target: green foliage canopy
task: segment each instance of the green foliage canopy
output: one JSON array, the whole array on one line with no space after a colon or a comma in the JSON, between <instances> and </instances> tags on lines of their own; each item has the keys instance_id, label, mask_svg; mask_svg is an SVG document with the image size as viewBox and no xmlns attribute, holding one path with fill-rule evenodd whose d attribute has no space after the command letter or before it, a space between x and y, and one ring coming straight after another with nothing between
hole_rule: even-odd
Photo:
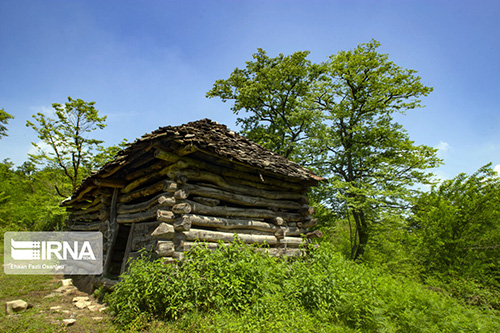
<instances>
[{"instance_id":1,"label":"green foliage canopy","mask_svg":"<svg viewBox=\"0 0 500 333\"><path fill-rule=\"evenodd\" d=\"M296 52L288 57L281 54L273 59L268 56L264 50L258 48L258 52L253 55L254 61L247 61L245 69L236 68L226 80L217 80L214 84L212 89L207 93L207 98L220 97L222 101L235 100L231 108L236 115L245 110L248 116L238 118L238 122L242 125L243 133L250 139L288 158L296 159L303 145L304 140L311 136L314 125L320 115L319 113L304 107L304 100L309 97L311 85L317 79L321 72L321 66L312 63L306 59L309 52Z\"/></svg>"},{"instance_id":2,"label":"green foliage canopy","mask_svg":"<svg viewBox=\"0 0 500 333\"><path fill-rule=\"evenodd\" d=\"M284 156L310 167L330 181L320 191L320 199L322 203L341 211L345 217L353 217L355 223L351 255L354 260L363 254L368 241L371 225L380 221L380 215L383 210L407 207L414 193L413 186L419 183L429 183L432 175L425 170L439 165L440 161L436 156L436 150L426 146L416 146L401 125L394 121L393 114L400 113L420 107L420 97L428 95L433 89L423 85L414 70L403 69L388 60L388 56L377 52L380 43L373 40L350 51L343 51L331 56L328 62L317 65L305 59L309 52L297 52L290 56L268 57L262 49L258 49L253 62L248 62L245 70L236 68L227 80L217 80L207 97L220 97L223 101L234 100L232 110L237 113L244 109L249 115L239 119L245 135Z\"/></svg>"},{"instance_id":3,"label":"green foliage canopy","mask_svg":"<svg viewBox=\"0 0 500 333\"><path fill-rule=\"evenodd\" d=\"M0 139L3 137L7 136L6 131L7 133L7 128L6 126L9 120L9 119L13 119L14 117L8 113L2 108L1 110L0 108Z\"/></svg>"},{"instance_id":4,"label":"green foliage canopy","mask_svg":"<svg viewBox=\"0 0 500 333\"><path fill-rule=\"evenodd\" d=\"M347 216L353 216L357 236L353 240L351 258L357 258L363 254L367 243L371 224L380 221L380 214L385 210L406 208L416 192L411 187L420 183L430 183L432 175L425 170L439 165L440 161L436 156L436 150L425 145L416 146L401 125L394 121L393 114L421 107L419 97L428 95L433 89L423 85L414 70L403 69L388 60L388 56L377 52L380 43L372 41L361 45L351 51L342 51L330 57L330 61L324 64L326 71L315 84L311 96L310 107L321 111L324 116L323 129L311 141L312 153L310 158L323 175L329 178L327 197L331 200L341 200L345 205Z\"/></svg>"},{"instance_id":5,"label":"green foliage canopy","mask_svg":"<svg viewBox=\"0 0 500 333\"><path fill-rule=\"evenodd\" d=\"M69 96L67 101L64 106L55 102L52 106L55 111L55 118L51 118L43 113L38 113L32 116L37 123L27 121L26 126L31 127L37 134L39 139L43 141L50 149L49 151L45 150L42 146L32 143L38 150L36 154L30 155L30 157L35 164L43 165L47 163L62 170L71 183L73 192L76 189L80 182L86 175L90 174L93 156L93 151L101 147L103 141L88 137L88 133L105 127L106 116L100 117L97 109L94 108L95 102L86 102L80 99L73 99ZM58 191L61 196L67 196L67 194L63 194Z\"/></svg>"}]
</instances>

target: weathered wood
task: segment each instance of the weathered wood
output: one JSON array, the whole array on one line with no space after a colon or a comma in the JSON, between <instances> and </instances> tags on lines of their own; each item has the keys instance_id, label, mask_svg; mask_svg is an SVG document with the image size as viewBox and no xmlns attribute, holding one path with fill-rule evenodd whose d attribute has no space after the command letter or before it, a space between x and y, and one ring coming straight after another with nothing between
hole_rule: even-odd
<instances>
[{"instance_id":1,"label":"weathered wood","mask_svg":"<svg viewBox=\"0 0 500 333\"><path fill-rule=\"evenodd\" d=\"M207 216L192 214L186 214L180 218L184 220L188 220L193 225L205 227L217 228L224 229L246 229L262 231L267 231L273 234L278 228L271 223L246 219L235 219L223 218L211 216Z\"/></svg>"},{"instance_id":2,"label":"weathered wood","mask_svg":"<svg viewBox=\"0 0 500 333\"><path fill-rule=\"evenodd\" d=\"M298 228L292 227L275 227L275 229L260 229L236 228L216 228L217 231L221 231L239 234L246 233L246 234L265 235L273 235L278 238L285 236L297 237L306 236L307 229Z\"/></svg>"},{"instance_id":3,"label":"weathered wood","mask_svg":"<svg viewBox=\"0 0 500 333\"><path fill-rule=\"evenodd\" d=\"M118 225L116 219L116 207L118 199L119 189L115 188L113 193L110 210L110 223L109 221L110 234L107 245L106 254L103 269L103 275L106 275L108 273L111 262L112 253L114 248L118 232Z\"/></svg>"},{"instance_id":4,"label":"weathered wood","mask_svg":"<svg viewBox=\"0 0 500 333\"><path fill-rule=\"evenodd\" d=\"M64 200L59 204L62 207L72 206L77 202L81 200L84 196L92 191L96 188L95 185L89 185L81 191L79 193L76 197L71 197Z\"/></svg>"},{"instance_id":5,"label":"weathered wood","mask_svg":"<svg viewBox=\"0 0 500 333\"><path fill-rule=\"evenodd\" d=\"M149 166L141 168L135 171L128 173L125 177L125 179L129 181L134 180L148 174L155 173L156 173L156 171L160 170L166 167L167 163L164 161L159 161ZM148 154L148 160L145 162L149 162L155 159L153 155L152 154Z\"/></svg>"},{"instance_id":6,"label":"weathered wood","mask_svg":"<svg viewBox=\"0 0 500 333\"><path fill-rule=\"evenodd\" d=\"M125 187L126 183L126 181L125 180L117 179L112 179L100 178L94 180L94 184L99 187L119 188L121 188Z\"/></svg>"},{"instance_id":7,"label":"weathered wood","mask_svg":"<svg viewBox=\"0 0 500 333\"><path fill-rule=\"evenodd\" d=\"M154 249L154 246L156 246L156 238L152 237L151 234L159 225L162 222L157 221L153 222L145 222L132 224L134 225L134 233L133 238L132 251L138 251L144 247L147 251Z\"/></svg>"},{"instance_id":8,"label":"weathered wood","mask_svg":"<svg viewBox=\"0 0 500 333\"><path fill-rule=\"evenodd\" d=\"M285 237L285 229L283 228L279 228L274 234L274 236L278 239L284 239Z\"/></svg>"},{"instance_id":9,"label":"weathered wood","mask_svg":"<svg viewBox=\"0 0 500 333\"><path fill-rule=\"evenodd\" d=\"M171 168L168 174L171 179L176 178L174 177L184 176L191 180L198 181L205 181L210 182L218 186L219 188L237 193L269 199L278 200L288 199L289 200L298 200L302 202L307 200L305 195L301 193L284 191L272 191L255 188L255 186L241 185L241 179L233 178L231 183L226 180L227 178L217 174L203 170L195 169L189 169L185 168L181 170L178 168Z\"/></svg>"},{"instance_id":10,"label":"weathered wood","mask_svg":"<svg viewBox=\"0 0 500 333\"><path fill-rule=\"evenodd\" d=\"M288 221L300 221L302 217L298 214L282 212L275 212L271 210L264 209L248 208L225 207L221 206L217 206L213 207L204 205L203 204L188 200L185 201L192 206L191 212L195 214L206 215L210 216L231 217L238 217L254 219L256 218L271 219L276 217L281 216Z\"/></svg>"},{"instance_id":11,"label":"weathered wood","mask_svg":"<svg viewBox=\"0 0 500 333\"><path fill-rule=\"evenodd\" d=\"M223 201L235 203L241 205L257 207L264 207L285 209L298 210L303 206L295 201L275 200L234 193L209 187L191 184L184 184L183 186L190 194L217 199Z\"/></svg>"},{"instance_id":12,"label":"weathered wood","mask_svg":"<svg viewBox=\"0 0 500 333\"><path fill-rule=\"evenodd\" d=\"M125 187L121 189L121 193L129 193L134 190L142 186L153 182L166 177L172 168L179 169L184 168L188 166L184 161L179 161L171 165L169 165L159 170L153 172L147 173L143 176L131 182Z\"/></svg>"},{"instance_id":13,"label":"weathered wood","mask_svg":"<svg viewBox=\"0 0 500 333\"><path fill-rule=\"evenodd\" d=\"M323 233L319 230L316 230L306 233L306 236L309 238L319 238L323 237Z\"/></svg>"},{"instance_id":14,"label":"weathered wood","mask_svg":"<svg viewBox=\"0 0 500 333\"><path fill-rule=\"evenodd\" d=\"M124 257L120 271L120 275L123 274L128 266L128 261L129 257L132 247L133 238L135 226L133 223L129 231L126 248L125 247Z\"/></svg>"},{"instance_id":15,"label":"weathered wood","mask_svg":"<svg viewBox=\"0 0 500 333\"><path fill-rule=\"evenodd\" d=\"M174 198L176 199L183 200L188 198L190 194L189 191L183 188L182 188L178 190L174 193Z\"/></svg>"},{"instance_id":16,"label":"weathered wood","mask_svg":"<svg viewBox=\"0 0 500 333\"><path fill-rule=\"evenodd\" d=\"M300 209L300 213L304 216L309 216L314 214L315 212L315 211L314 207L310 206L306 204Z\"/></svg>"},{"instance_id":17,"label":"weathered wood","mask_svg":"<svg viewBox=\"0 0 500 333\"><path fill-rule=\"evenodd\" d=\"M253 166L238 161L223 159L219 156L202 149L200 149L188 157L182 157L187 160L196 158L195 161L202 162L195 166L203 170L207 170L225 177L227 176L235 178L248 180L255 183L254 187L258 187L262 184L265 188L270 186L281 189L286 188L294 190L302 190L310 184L305 184L299 180L292 177L288 177L274 173L269 172ZM304 193L308 192L307 188Z\"/></svg>"},{"instance_id":18,"label":"weathered wood","mask_svg":"<svg viewBox=\"0 0 500 333\"><path fill-rule=\"evenodd\" d=\"M298 227L303 228L309 228L317 225L317 223L318 219L314 218L310 220L305 222L298 222L297 225Z\"/></svg>"},{"instance_id":19,"label":"weathered wood","mask_svg":"<svg viewBox=\"0 0 500 333\"><path fill-rule=\"evenodd\" d=\"M117 214L124 214L140 212L148 209L152 207L157 205L162 206L167 206L171 207L175 204L175 200L172 196L172 194L167 192L168 193L162 193L147 201L136 204L132 204L128 205L124 204L119 204L117 208Z\"/></svg>"},{"instance_id":20,"label":"weathered wood","mask_svg":"<svg viewBox=\"0 0 500 333\"><path fill-rule=\"evenodd\" d=\"M92 213L82 214L75 214L73 213L69 214L69 218L70 220L79 221L89 221L96 220L100 219L100 212L90 212Z\"/></svg>"},{"instance_id":21,"label":"weathered wood","mask_svg":"<svg viewBox=\"0 0 500 333\"><path fill-rule=\"evenodd\" d=\"M171 257L174 255L175 249L174 243L170 241L158 241L156 247L155 251L158 255L160 257Z\"/></svg>"},{"instance_id":22,"label":"weathered wood","mask_svg":"<svg viewBox=\"0 0 500 333\"><path fill-rule=\"evenodd\" d=\"M300 256L305 254L303 249L295 248L268 248L262 247L264 248L256 248L256 251L262 252L266 252L270 255L275 257L290 256Z\"/></svg>"},{"instance_id":23,"label":"weathered wood","mask_svg":"<svg viewBox=\"0 0 500 333\"><path fill-rule=\"evenodd\" d=\"M193 197L193 200L196 202L209 206L216 206L220 204L220 200L211 198L199 197Z\"/></svg>"},{"instance_id":24,"label":"weathered wood","mask_svg":"<svg viewBox=\"0 0 500 333\"><path fill-rule=\"evenodd\" d=\"M124 203L130 202L134 200L152 195L162 191L170 192L174 193L177 189L177 185L175 182L168 180L163 180L159 182L145 188L140 189L127 194L120 195L119 202Z\"/></svg>"},{"instance_id":25,"label":"weathered wood","mask_svg":"<svg viewBox=\"0 0 500 333\"><path fill-rule=\"evenodd\" d=\"M134 223L146 221L152 221L156 220L157 216L158 207L154 207L144 212L125 214L118 215L116 219L118 224L119 223L121 224L126 223Z\"/></svg>"},{"instance_id":26,"label":"weathered wood","mask_svg":"<svg viewBox=\"0 0 500 333\"><path fill-rule=\"evenodd\" d=\"M175 217L173 213L169 210L162 210L159 206L155 206L144 212L135 213L129 214L117 215L117 222L121 224L124 223L135 223L147 221L152 221L173 222Z\"/></svg>"},{"instance_id":27,"label":"weathered wood","mask_svg":"<svg viewBox=\"0 0 500 333\"><path fill-rule=\"evenodd\" d=\"M181 203L179 203L173 206L172 208L172 212L176 214L188 214L191 212L192 208L192 207L189 203L185 202Z\"/></svg>"},{"instance_id":28,"label":"weathered wood","mask_svg":"<svg viewBox=\"0 0 500 333\"><path fill-rule=\"evenodd\" d=\"M280 226L285 225L285 222L283 218L279 216L272 218L272 222L277 226Z\"/></svg>"},{"instance_id":29,"label":"weathered wood","mask_svg":"<svg viewBox=\"0 0 500 333\"><path fill-rule=\"evenodd\" d=\"M174 239L175 235L175 231L173 226L169 224L165 223L161 223L151 234L151 236L152 236L159 239Z\"/></svg>"},{"instance_id":30,"label":"weathered wood","mask_svg":"<svg viewBox=\"0 0 500 333\"><path fill-rule=\"evenodd\" d=\"M239 234L238 236L243 242L248 243L255 243L273 245L285 245L291 247L299 247L302 243L302 239L295 237L285 237L282 239L278 239L274 236L258 235ZM221 241L226 242L230 242L234 241L234 234L232 233L195 229L191 228L188 232L184 232L185 240L189 241L200 240L200 241L215 242Z\"/></svg>"},{"instance_id":31,"label":"weathered wood","mask_svg":"<svg viewBox=\"0 0 500 333\"><path fill-rule=\"evenodd\" d=\"M168 152L168 151L156 148L154 154L155 158L157 158L168 162L173 163L177 162L180 158L181 157L175 154L176 153Z\"/></svg>"},{"instance_id":32,"label":"weathered wood","mask_svg":"<svg viewBox=\"0 0 500 333\"><path fill-rule=\"evenodd\" d=\"M105 206L103 202L102 203L99 197L99 200L95 200L86 204L84 203L80 205L77 205L70 207L67 208L66 211L72 214L78 215L85 214L98 211L104 206Z\"/></svg>"},{"instance_id":33,"label":"weathered wood","mask_svg":"<svg viewBox=\"0 0 500 333\"><path fill-rule=\"evenodd\" d=\"M159 210L158 209L156 218L158 221L165 222L174 222L175 218L175 214L171 211L167 210Z\"/></svg>"},{"instance_id":34,"label":"weathered wood","mask_svg":"<svg viewBox=\"0 0 500 333\"><path fill-rule=\"evenodd\" d=\"M75 231L98 231L102 229L102 225L103 225L100 221L96 221L96 222L85 223L85 224L80 223L76 223L68 226L69 229Z\"/></svg>"},{"instance_id":35,"label":"weathered wood","mask_svg":"<svg viewBox=\"0 0 500 333\"><path fill-rule=\"evenodd\" d=\"M173 226L176 231L186 231L190 230L192 223L192 222L188 215L184 215L180 218L175 219Z\"/></svg>"},{"instance_id":36,"label":"weathered wood","mask_svg":"<svg viewBox=\"0 0 500 333\"><path fill-rule=\"evenodd\" d=\"M175 150L175 154L178 156L184 156L190 154L191 154L196 151L197 151L197 147L193 145L184 145Z\"/></svg>"}]
</instances>

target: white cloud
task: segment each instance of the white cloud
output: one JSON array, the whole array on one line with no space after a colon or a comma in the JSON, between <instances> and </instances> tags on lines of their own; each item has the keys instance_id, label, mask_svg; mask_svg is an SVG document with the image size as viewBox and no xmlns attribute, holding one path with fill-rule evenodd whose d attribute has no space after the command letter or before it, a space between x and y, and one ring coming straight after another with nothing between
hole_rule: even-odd
<instances>
[{"instance_id":1,"label":"white cloud","mask_svg":"<svg viewBox=\"0 0 500 333\"><path fill-rule=\"evenodd\" d=\"M31 106L30 109L34 114L39 113L41 113L45 115L46 117L53 118L55 117L55 111L53 108L44 106Z\"/></svg>"},{"instance_id":2,"label":"white cloud","mask_svg":"<svg viewBox=\"0 0 500 333\"><path fill-rule=\"evenodd\" d=\"M40 140L41 141L36 142L36 145L43 151L47 153L52 152L52 148L46 143L45 142ZM37 154L39 153L39 149L33 145L32 144L29 150L28 149L28 154Z\"/></svg>"},{"instance_id":3,"label":"white cloud","mask_svg":"<svg viewBox=\"0 0 500 333\"><path fill-rule=\"evenodd\" d=\"M442 141L434 148L438 149L437 156L441 158L445 157L450 150L451 148L449 144L446 142Z\"/></svg>"},{"instance_id":4,"label":"white cloud","mask_svg":"<svg viewBox=\"0 0 500 333\"><path fill-rule=\"evenodd\" d=\"M499 173L500 176L500 164L497 164L494 168L494 170L498 173Z\"/></svg>"}]
</instances>

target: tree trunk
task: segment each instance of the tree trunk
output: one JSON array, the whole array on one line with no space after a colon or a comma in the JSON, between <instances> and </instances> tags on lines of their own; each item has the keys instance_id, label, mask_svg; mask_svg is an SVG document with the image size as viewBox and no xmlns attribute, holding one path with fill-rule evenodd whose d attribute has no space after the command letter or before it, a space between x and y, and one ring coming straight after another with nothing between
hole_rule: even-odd
<instances>
[{"instance_id":1,"label":"tree trunk","mask_svg":"<svg viewBox=\"0 0 500 333\"><path fill-rule=\"evenodd\" d=\"M363 211L353 210L352 213L355 221L356 231L358 242L354 242L353 248L351 250L351 259L356 260L362 257L366 249L366 246L368 242L369 236L368 228L367 227L367 223L365 215Z\"/></svg>"}]
</instances>

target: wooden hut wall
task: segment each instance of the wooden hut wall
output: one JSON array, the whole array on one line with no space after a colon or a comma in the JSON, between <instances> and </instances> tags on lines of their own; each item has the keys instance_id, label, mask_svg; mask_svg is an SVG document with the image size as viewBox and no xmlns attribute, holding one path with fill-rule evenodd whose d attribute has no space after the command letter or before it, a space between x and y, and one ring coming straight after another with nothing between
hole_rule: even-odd
<instances>
[{"instance_id":1,"label":"wooden hut wall","mask_svg":"<svg viewBox=\"0 0 500 333\"><path fill-rule=\"evenodd\" d=\"M236 232L244 243L269 244L268 251L274 255L296 255L300 253L299 247L303 241L301 235L316 237L318 233L309 233L307 229L315 224L306 194L310 185L293 178L267 172L200 151L193 147L169 142L159 144L139 158L135 159L109 178L101 181L69 205L69 229L74 230L99 230L104 233L105 271L110 269L113 251L123 251L123 264L130 257L136 257L139 250L144 248L155 251L159 257L182 258L183 252L191 248L196 240L205 241L213 247L218 241L231 242ZM122 264L121 271L126 267Z\"/></svg>"}]
</instances>

